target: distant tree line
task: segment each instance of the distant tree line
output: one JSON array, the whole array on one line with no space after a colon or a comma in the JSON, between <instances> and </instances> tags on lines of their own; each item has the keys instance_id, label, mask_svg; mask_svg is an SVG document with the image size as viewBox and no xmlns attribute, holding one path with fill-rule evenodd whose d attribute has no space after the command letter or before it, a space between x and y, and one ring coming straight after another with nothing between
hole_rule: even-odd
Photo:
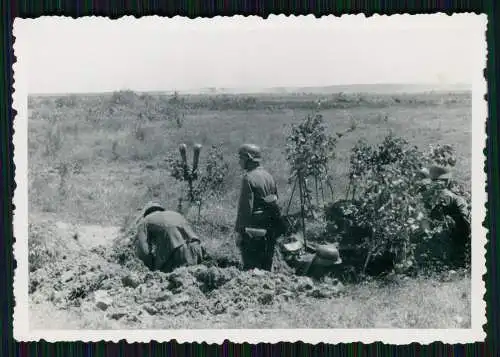
<instances>
[{"instance_id":1,"label":"distant tree line","mask_svg":"<svg viewBox=\"0 0 500 357\"><path fill-rule=\"evenodd\" d=\"M395 94L336 93L327 95L302 93L278 94L258 94L254 95L234 94L180 95L177 91L173 94L161 94L139 93L128 90L121 90L110 94L92 95L74 95L51 97L56 108L73 108L78 107L80 103L97 100L100 104L104 104L108 107L144 107L147 111L162 114L190 110L211 110L215 111L230 110L279 110L286 109L307 110L318 109L322 110L333 109L345 109L362 106L366 107L377 108L392 106L440 105L461 103L471 103L471 94L467 92L445 93ZM44 97L41 101L45 104L50 101L49 97ZM30 97L29 104L36 105L34 99Z\"/></svg>"}]
</instances>

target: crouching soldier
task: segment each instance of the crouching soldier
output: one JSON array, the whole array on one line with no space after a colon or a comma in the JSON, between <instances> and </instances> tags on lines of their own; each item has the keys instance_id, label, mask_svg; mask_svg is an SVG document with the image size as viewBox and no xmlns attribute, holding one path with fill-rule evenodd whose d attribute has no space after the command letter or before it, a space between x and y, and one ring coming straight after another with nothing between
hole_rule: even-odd
<instances>
[{"instance_id":1,"label":"crouching soldier","mask_svg":"<svg viewBox=\"0 0 500 357\"><path fill-rule=\"evenodd\" d=\"M161 205L157 203L148 203L142 211L137 224L136 247L136 253L149 269L170 272L176 268L183 266L188 266L200 264L207 256L204 248L201 244L201 241L193 231L184 217L180 214L174 211L168 211Z\"/></svg>"},{"instance_id":2,"label":"crouching soldier","mask_svg":"<svg viewBox=\"0 0 500 357\"><path fill-rule=\"evenodd\" d=\"M438 186L438 194L431 211L431 218L435 219L439 219L445 216L449 217L453 220L454 224L449 234L452 241L452 261L458 265L462 266L466 261L467 255L467 251L470 250L471 229L470 214L466 200L450 190L451 178L451 173L448 169L438 166L433 166L428 169L428 175L433 184Z\"/></svg>"},{"instance_id":3,"label":"crouching soldier","mask_svg":"<svg viewBox=\"0 0 500 357\"><path fill-rule=\"evenodd\" d=\"M240 166L245 172L242 181L235 230L238 235L237 242L241 252L244 269L250 269L257 268L271 271L276 240L283 232L284 226L278 203L278 193L274 178L260 165L261 159L261 151L259 147L251 144L246 144L241 146L238 152Z\"/></svg>"}]
</instances>

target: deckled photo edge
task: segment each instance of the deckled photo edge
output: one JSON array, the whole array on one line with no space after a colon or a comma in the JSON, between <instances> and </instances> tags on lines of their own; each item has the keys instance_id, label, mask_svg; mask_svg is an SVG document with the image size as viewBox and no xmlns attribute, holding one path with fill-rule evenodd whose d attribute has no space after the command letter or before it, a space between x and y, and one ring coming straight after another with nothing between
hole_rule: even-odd
<instances>
[{"instance_id":1,"label":"deckled photo edge","mask_svg":"<svg viewBox=\"0 0 500 357\"><path fill-rule=\"evenodd\" d=\"M482 151L486 143L485 125L487 114L487 104L483 97L486 92L486 80L482 77L483 69L486 65L486 37L480 45L481 55L478 59L477 78L473 85L472 168L472 215L473 237L472 291L481 291L472 296L472 330L435 330L361 329L349 330L339 329L325 330L307 329L285 330L138 330L94 331L89 330L73 331L34 331L29 329L28 318L28 247L27 243L28 229L28 199L27 174L28 170L27 143L27 78L29 74L23 60L23 49L18 45L22 42L16 30L20 28L17 18L14 24L14 35L17 39L14 45L14 51L17 59L13 66L14 70L14 84L13 107L18 111L14 123L14 161L16 166L15 179L17 187L14 193L13 201L16 207L14 214L14 257L17 262L17 268L14 274L14 294L15 298L14 319L14 336L17 341L37 341L41 339L48 341L116 341L125 339L129 342L167 341L220 343L227 339L233 342L242 343L301 341L307 343L371 342L380 341L393 344L405 344L413 342L428 343L439 341L447 343L457 343L483 341L485 336L483 326L486 322L486 304L484 300L485 290L483 276L486 272L485 259L486 229L482 225L486 212L484 205L487 200L485 189L484 156ZM482 33L485 34L487 21L486 15L470 15L478 18ZM393 15L400 17L423 16L437 16L435 15ZM134 18L126 21L138 21ZM282 14L280 18L287 19Z\"/></svg>"}]
</instances>

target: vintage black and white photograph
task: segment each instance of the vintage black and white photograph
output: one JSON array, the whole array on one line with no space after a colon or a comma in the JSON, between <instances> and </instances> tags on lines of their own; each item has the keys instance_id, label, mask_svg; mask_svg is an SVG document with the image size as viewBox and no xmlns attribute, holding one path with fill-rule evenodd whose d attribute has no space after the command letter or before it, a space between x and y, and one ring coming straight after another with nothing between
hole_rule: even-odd
<instances>
[{"instance_id":1,"label":"vintage black and white photograph","mask_svg":"<svg viewBox=\"0 0 500 357\"><path fill-rule=\"evenodd\" d=\"M220 342L227 338L246 341L300 341L469 342L483 339L485 318L484 287L486 229L482 226L486 203L484 161L486 111L484 69L486 62L485 17L471 14L443 15L312 17L235 17L203 19L149 17L116 19L47 17L15 20L15 144L16 183L14 223L16 243L15 326L19 338L56 340L155 339Z\"/></svg>"}]
</instances>

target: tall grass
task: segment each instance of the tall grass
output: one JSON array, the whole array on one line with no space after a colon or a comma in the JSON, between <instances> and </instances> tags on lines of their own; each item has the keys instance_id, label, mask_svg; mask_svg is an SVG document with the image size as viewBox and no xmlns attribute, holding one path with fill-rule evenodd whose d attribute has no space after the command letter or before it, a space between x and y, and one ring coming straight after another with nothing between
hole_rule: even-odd
<instances>
[{"instance_id":1,"label":"tall grass","mask_svg":"<svg viewBox=\"0 0 500 357\"><path fill-rule=\"evenodd\" d=\"M168 208L176 209L180 186L170 176L168 159L177 154L178 145L183 142L187 144L200 143L204 145L201 156L203 162L205 151L210 145L222 143L224 155L230 163L226 180L226 192L217 202L208 202L201 215L206 226L231 226L234 220L241 173L236 156L237 148L244 142L254 142L263 148L265 166L276 178L281 199L284 203L292 191L287 182L289 169L285 162L284 148L289 125L302 119L309 110L310 104L322 100L322 112L331 135L356 125L355 133L338 139L335 159L329 170L334 177L334 189L338 199L345 195L349 151L359 137L363 137L370 143L378 142L391 130L397 135L405 137L411 143L423 148L432 143L453 144L461 161L457 165L456 178L470 185L470 137L471 119L470 94L442 94L386 96L347 95L318 96L239 96L189 96L177 101L182 102L182 126L173 114L179 107L172 109L171 96L139 94L127 91L101 96L75 96L67 101L44 97L29 99L29 152L30 208L32 212L54 212L62 219L92 223L120 225L126 216L151 199L161 200ZM55 168L67 164L67 171L59 171ZM64 189L59 189L60 182L64 182Z\"/></svg>"}]
</instances>

